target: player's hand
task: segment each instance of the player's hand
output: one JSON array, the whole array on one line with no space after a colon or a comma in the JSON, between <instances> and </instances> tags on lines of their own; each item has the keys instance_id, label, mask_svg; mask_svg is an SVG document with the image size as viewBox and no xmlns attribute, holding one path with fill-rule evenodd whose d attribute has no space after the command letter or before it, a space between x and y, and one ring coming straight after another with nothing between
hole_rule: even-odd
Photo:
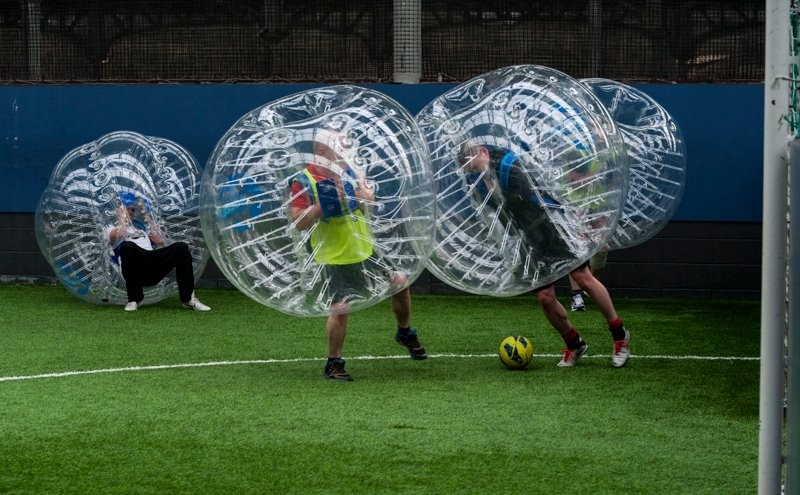
<instances>
[{"instance_id":1,"label":"player's hand","mask_svg":"<svg viewBox=\"0 0 800 495\"><path fill-rule=\"evenodd\" d=\"M118 227L124 228L131 224L132 220L130 216L126 207L124 206L118 206L117 211Z\"/></svg>"},{"instance_id":2,"label":"player's hand","mask_svg":"<svg viewBox=\"0 0 800 495\"><path fill-rule=\"evenodd\" d=\"M344 214L337 187L333 180L327 178L326 180L318 181L316 185L321 210L322 218L327 219L341 216Z\"/></svg>"}]
</instances>

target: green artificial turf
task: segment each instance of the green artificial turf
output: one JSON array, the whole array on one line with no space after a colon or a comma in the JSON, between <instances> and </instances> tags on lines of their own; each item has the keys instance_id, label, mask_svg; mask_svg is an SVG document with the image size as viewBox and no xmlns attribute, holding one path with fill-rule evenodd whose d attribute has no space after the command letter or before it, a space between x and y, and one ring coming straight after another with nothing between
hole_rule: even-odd
<instances>
[{"instance_id":1,"label":"green artificial turf","mask_svg":"<svg viewBox=\"0 0 800 495\"><path fill-rule=\"evenodd\" d=\"M414 324L431 358L413 362L393 340L394 324L388 301L352 315L345 354L353 383L330 382L320 377L325 355L324 318L296 318L277 313L232 290L199 290L197 295L214 309L209 314L181 310L176 297L131 313L81 302L58 286L0 286L0 493L148 494L265 493L442 493L741 494L757 492L759 302L664 299L616 299L616 307L632 336L630 365L616 370L610 364L611 338L600 314L589 300L588 311L569 315L591 349L574 369L557 368L562 341L545 320L533 297L414 296ZM506 371L496 354L501 339L512 334L526 335L535 345L535 357L526 371Z\"/></svg>"}]
</instances>

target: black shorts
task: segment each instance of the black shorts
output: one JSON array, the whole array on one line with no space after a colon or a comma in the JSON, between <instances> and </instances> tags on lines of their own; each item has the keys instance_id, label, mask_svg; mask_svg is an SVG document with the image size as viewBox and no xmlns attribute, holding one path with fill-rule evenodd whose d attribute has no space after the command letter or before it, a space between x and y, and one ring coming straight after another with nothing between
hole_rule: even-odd
<instances>
[{"instance_id":1,"label":"black shorts","mask_svg":"<svg viewBox=\"0 0 800 495\"><path fill-rule=\"evenodd\" d=\"M329 290L334 302L349 301L359 297L361 293L365 290L368 281L365 267L363 262L343 265L325 265L325 271L330 281Z\"/></svg>"},{"instance_id":2,"label":"black shorts","mask_svg":"<svg viewBox=\"0 0 800 495\"><path fill-rule=\"evenodd\" d=\"M342 265L325 265L325 272L330 281L329 290L333 302L344 302L367 298L371 292L370 287L380 280L390 281L395 272L391 264L384 260L376 259L374 254L362 262Z\"/></svg>"},{"instance_id":3,"label":"black shorts","mask_svg":"<svg viewBox=\"0 0 800 495\"><path fill-rule=\"evenodd\" d=\"M533 290L534 294L554 286L555 285L555 281L548 284ZM579 266L570 272L570 273L574 273L574 272L585 268L589 266L590 262L587 260Z\"/></svg>"}]
</instances>

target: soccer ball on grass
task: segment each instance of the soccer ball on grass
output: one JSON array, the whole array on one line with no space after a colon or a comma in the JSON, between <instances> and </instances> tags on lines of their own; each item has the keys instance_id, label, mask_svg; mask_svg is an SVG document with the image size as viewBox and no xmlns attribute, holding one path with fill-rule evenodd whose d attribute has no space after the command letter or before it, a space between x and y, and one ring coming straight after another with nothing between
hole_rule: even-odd
<instances>
[{"instance_id":1,"label":"soccer ball on grass","mask_svg":"<svg viewBox=\"0 0 800 495\"><path fill-rule=\"evenodd\" d=\"M508 336L500 343L499 353L500 359L507 368L514 370L523 369L531 362L533 354L533 347L530 341L525 336Z\"/></svg>"}]
</instances>

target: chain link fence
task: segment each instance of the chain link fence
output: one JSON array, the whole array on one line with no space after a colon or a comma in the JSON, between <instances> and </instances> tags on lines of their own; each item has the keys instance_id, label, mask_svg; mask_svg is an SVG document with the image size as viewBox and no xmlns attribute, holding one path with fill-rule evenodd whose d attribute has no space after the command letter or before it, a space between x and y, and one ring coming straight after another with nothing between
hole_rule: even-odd
<instances>
[{"instance_id":1,"label":"chain link fence","mask_svg":"<svg viewBox=\"0 0 800 495\"><path fill-rule=\"evenodd\" d=\"M396 76L396 66L414 67L420 82L460 82L504 65L537 64L553 67L576 77L603 77L624 81L727 82L762 82L764 71L765 3L753 0L592 0L534 1L486 0L477 1L395 0L236 0L0 0L0 84L207 82L410 82ZM417 26L398 25L398 19L419 21Z\"/></svg>"}]
</instances>

